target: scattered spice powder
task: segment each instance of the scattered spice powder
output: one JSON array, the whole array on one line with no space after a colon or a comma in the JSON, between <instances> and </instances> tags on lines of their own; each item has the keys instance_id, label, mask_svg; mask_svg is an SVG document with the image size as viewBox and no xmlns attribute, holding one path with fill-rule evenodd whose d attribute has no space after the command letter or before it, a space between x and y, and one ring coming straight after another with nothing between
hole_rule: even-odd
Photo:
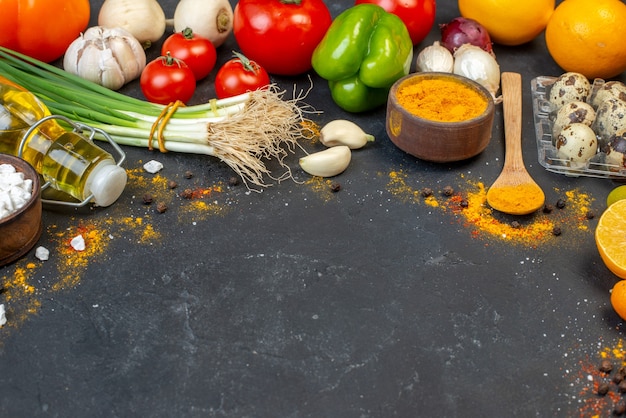
<instances>
[{"instance_id":1,"label":"scattered spice powder","mask_svg":"<svg viewBox=\"0 0 626 418\"><path fill-rule=\"evenodd\" d=\"M336 181L317 176L313 176L304 183L314 192L325 202L331 201L331 199L335 198L338 190L333 186Z\"/></svg>"},{"instance_id":2,"label":"scattered spice powder","mask_svg":"<svg viewBox=\"0 0 626 418\"><path fill-rule=\"evenodd\" d=\"M62 229L55 225L47 225L45 234L55 247L50 249L51 256L48 261L27 262L23 260L19 260L4 270L0 279L0 294L6 306L8 321L5 327L17 327L40 310L41 297L48 293L71 289L79 284L89 265L101 262L111 242L116 238L131 233L136 243L144 245L152 245L163 239L162 234L155 225L153 215L162 223L165 215L157 213L147 205L142 204L132 209L139 210L140 214L127 214L129 208L120 204L111 207L112 215L104 219L85 219L79 220L71 216L69 223L77 225ZM225 207L215 199L215 194L223 190L221 183L210 187L193 189L192 200L181 202L171 185L171 181L158 173L154 175L146 173L142 168L127 169L129 180L127 186L143 204L143 199L148 193L154 202L174 208L174 202L182 203L179 209L181 222L189 223L189 219L197 219L225 213ZM41 269L42 263L54 263L57 273L37 282L42 284L36 288L33 278ZM69 242L80 234L85 242L85 248L82 252L74 249ZM115 212L118 208L124 215ZM213 198L211 202L206 201L209 197ZM7 335L4 329L2 335Z\"/></svg>"},{"instance_id":3,"label":"scattered spice powder","mask_svg":"<svg viewBox=\"0 0 626 418\"><path fill-rule=\"evenodd\" d=\"M592 200L588 195L577 190L568 190L565 194L569 203L564 209L551 213L545 213L541 211L523 218L512 218L507 215L499 214L489 207L486 197L487 193L484 183L464 180L466 190L458 190L450 196L438 196L434 194L423 194L424 187L414 187L407 184L407 175L402 171L389 171L387 188L389 192L399 199L416 204L424 204L452 214L465 226L470 230L470 235L475 238L491 238L516 244L521 244L533 247L550 242L559 242L559 245L575 245L575 241L569 232L569 228L579 231L589 231L589 220L586 215L589 211ZM555 228L561 229L559 225L567 225L567 230L562 232L568 234L568 240L559 240L558 235L554 234Z\"/></svg>"},{"instance_id":4,"label":"scattered spice powder","mask_svg":"<svg viewBox=\"0 0 626 418\"><path fill-rule=\"evenodd\" d=\"M623 372L626 365L626 350L623 339L619 339L613 346L602 346L596 355L585 354L577 363L578 370L567 371L567 377L575 379L572 385L577 391L576 398L579 402L579 417L597 417L612 416L623 402L624 379Z\"/></svg>"},{"instance_id":5,"label":"scattered spice powder","mask_svg":"<svg viewBox=\"0 0 626 418\"><path fill-rule=\"evenodd\" d=\"M415 83L404 83L398 89L396 95L399 104L409 112L425 119L443 122L455 122L468 120L479 116L487 110L488 103L487 99L477 91L455 80L432 78L434 79L424 79Z\"/></svg>"}]
</instances>

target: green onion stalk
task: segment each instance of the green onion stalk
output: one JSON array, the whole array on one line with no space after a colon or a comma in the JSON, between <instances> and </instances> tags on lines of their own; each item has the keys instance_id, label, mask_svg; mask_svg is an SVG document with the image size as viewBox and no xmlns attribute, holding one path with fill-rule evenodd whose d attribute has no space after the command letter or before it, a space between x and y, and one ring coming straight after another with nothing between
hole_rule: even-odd
<instances>
[{"instance_id":1,"label":"green onion stalk","mask_svg":"<svg viewBox=\"0 0 626 418\"><path fill-rule=\"evenodd\" d=\"M49 108L50 112L104 131L117 143L123 145L151 148L156 144L162 152L168 151L209 155L218 158L232 168L243 180L248 187L252 185L264 187L268 185L264 180L266 176L279 181L292 176L285 159L289 154L294 152L299 140L305 137L307 123L303 108L299 106L303 94L288 100L283 98L285 92L272 85L267 88L224 99L212 99L206 103L174 108L149 102L114 91L50 65L4 47L0 47L0 74L33 93ZM263 160L277 159L285 172L279 176L273 176ZM171 114L164 117L169 109Z\"/></svg>"}]
</instances>

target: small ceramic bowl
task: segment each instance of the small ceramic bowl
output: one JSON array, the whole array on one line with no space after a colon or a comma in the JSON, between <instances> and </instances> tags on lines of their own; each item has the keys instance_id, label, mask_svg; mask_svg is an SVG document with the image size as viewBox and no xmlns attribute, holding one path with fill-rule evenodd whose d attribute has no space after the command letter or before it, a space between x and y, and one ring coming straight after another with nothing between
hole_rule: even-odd
<instances>
[{"instance_id":1,"label":"small ceramic bowl","mask_svg":"<svg viewBox=\"0 0 626 418\"><path fill-rule=\"evenodd\" d=\"M0 219L0 266L6 265L15 261L30 251L40 238L43 229L42 220L42 205L40 189L40 180L39 176L33 167L23 159L13 156L5 154L0 154L0 164L10 164L14 166L17 171L24 173L25 178L32 180L33 193L30 199L22 208L8 216Z\"/></svg>"},{"instance_id":2,"label":"small ceramic bowl","mask_svg":"<svg viewBox=\"0 0 626 418\"><path fill-rule=\"evenodd\" d=\"M400 149L418 158L429 161L442 163L458 161L474 157L483 151L490 142L495 111L495 105L491 94L480 84L468 78L448 73L423 72L410 74L398 80L391 88L387 105L386 128L387 133L392 142ZM427 119L417 116L406 109L398 102L397 94L398 90L427 79L441 79L451 82L459 83L471 89L483 97L487 103L486 109L479 115L470 119L456 122L443 122Z\"/></svg>"}]
</instances>

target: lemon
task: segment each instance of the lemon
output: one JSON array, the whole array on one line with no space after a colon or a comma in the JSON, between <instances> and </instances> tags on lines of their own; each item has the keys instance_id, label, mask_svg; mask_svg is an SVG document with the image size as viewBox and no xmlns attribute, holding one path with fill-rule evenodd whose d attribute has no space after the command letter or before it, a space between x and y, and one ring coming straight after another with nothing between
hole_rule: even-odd
<instances>
[{"instance_id":1,"label":"lemon","mask_svg":"<svg viewBox=\"0 0 626 418\"><path fill-rule=\"evenodd\" d=\"M485 27L493 42L504 45L519 45L531 41L544 30L555 7L555 0L458 0L458 6L462 16L476 20Z\"/></svg>"},{"instance_id":2,"label":"lemon","mask_svg":"<svg viewBox=\"0 0 626 418\"><path fill-rule=\"evenodd\" d=\"M626 5L620 0L569 0L561 2L550 18L546 28L545 35L546 43L549 53L557 64L566 71L580 73L590 79L599 78L612 78L626 70L626 24Z\"/></svg>"},{"instance_id":3,"label":"lemon","mask_svg":"<svg viewBox=\"0 0 626 418\"><path fill-rule=\"evenodd\" d=\"M608 194L607 199L607 207L611 206L611 205L619 200L626 199L626 185L622 185L615 188Z\"/></svg>"}]
</instances>

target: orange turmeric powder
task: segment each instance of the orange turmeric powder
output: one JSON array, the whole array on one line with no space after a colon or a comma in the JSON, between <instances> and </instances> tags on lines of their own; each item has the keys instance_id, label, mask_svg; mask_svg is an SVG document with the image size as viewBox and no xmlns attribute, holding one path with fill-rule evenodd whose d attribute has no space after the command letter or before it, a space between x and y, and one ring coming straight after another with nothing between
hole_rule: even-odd
<instances>
[{"instance_id":1,"label":"orange turmeric powder","mask_svg":"<svg viewBox=\"0 0 626 418\"><path fill-rule=\"evenodd\" d=\"M398 89L396 95L399 104L409 112L425 119L442 122L455 122L468 120L479 116L487 110L488 103L487 98L468 86L454 80L432 79L425 79L415 83L402 85Z\"/></svg>"}]
</instances>

